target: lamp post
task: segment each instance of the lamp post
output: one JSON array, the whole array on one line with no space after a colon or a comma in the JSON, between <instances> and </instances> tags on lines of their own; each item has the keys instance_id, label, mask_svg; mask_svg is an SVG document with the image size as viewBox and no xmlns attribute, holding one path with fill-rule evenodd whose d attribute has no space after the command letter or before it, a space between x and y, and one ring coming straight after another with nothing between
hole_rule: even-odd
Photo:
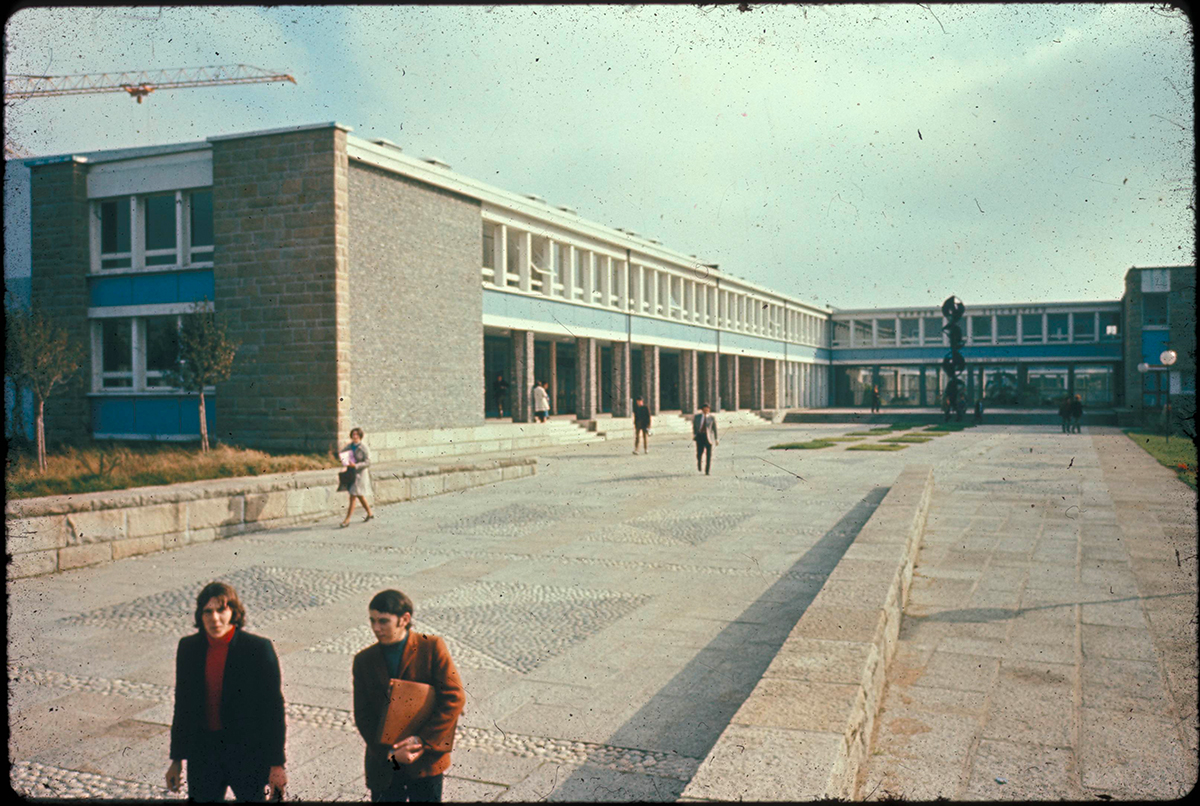
<instances>
[{"instance_id":1,"label":"lamp post","mask_svg":"<svg viewBox=\"0 0 1200 806\"><path fill-rule=\"evenodd\" d=\"M1166 443L1169 445L1171 426L1171 407L1170 402L1171 380L1170 368L1177 360L1177 352L1169 349L1164 351L1160 355L1160 361L1166 369L1166 404L1164 421L1164 429L1166 433Z\"/></svg>"}]
</instances>

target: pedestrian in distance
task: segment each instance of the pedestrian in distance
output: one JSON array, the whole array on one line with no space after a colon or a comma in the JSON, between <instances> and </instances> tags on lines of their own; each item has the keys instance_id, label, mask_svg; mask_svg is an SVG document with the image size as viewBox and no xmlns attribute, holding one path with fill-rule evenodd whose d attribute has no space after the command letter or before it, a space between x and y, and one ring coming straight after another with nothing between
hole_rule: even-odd
<instances>
[{"instance_id":1,"label":"pedestrian in distance","mask_svg":"<svg viewBox=\"0 0 1200 806\"><path fill-rule=\"evenodd\" d=\"M536 381L532 390L532 396L535 418L540 422L545 423L548 417L550 405L549 400L549 396L544 382Z\"/></svg>"},{"instance_id":2,"label":"pedestrian in distance","mask_svg":"<svg viewBox=\"0 0 1200 806\"><path fill-rule=\"evenodd\" d=\"M1071 412L1072 402L1070 396L1064 396L1059 407L1059 415L1061 419L1062 433L1071 433Z\"/></svg>"},{"instance_id":3,"label":"pedestrian in distance","mask_svg":"<svg viewBox=\"0 0 1200 806\"><path fill-rule=\"evenodd\" d=\"M716 419L711 413L710 406L706 402L693 418L693 439L696 444L697 470L702 470L707 476L710 472L713 448L718 444L718 431ZM704 463L702 468L702 458Z\"/></svg>"},{"instance_id":4,"label":"pedestrian in distance","mask_svg":"<svg viewBox=\"0 0 1200 806\"><path fill-rule=\"evenodd\" d=\"M357 498L362 505L366 513L363 520L368 521L374 518L366 497L371 494L369 471L370 462L367 448L362 442L365 435L362 429L355 427L350 432L351 443L340 452L347 469L353 471L339 485L339 491L346 490L349 495L349 503L346 515L341 524L343 528L349 526Z\"/></svg>"},{"instance_id":5,"label":"pedestrian in distance","mask_svg":"<svg viewBox=\"0 0 1200 806\"><path fill-rule=\"evenodd\" d=\"M1071 430L1075 433L1081 433L1081 422L1083 414L1083 405L1081 395L1076 394L1070 403Z\"/></svg>"},{"instance_id":6,"label":"pedestrian in distance","mask_svg":"<svg viewBox=\"0 0 1200 806\"><path fill-rule=\"evenodd\" d=\"M976 401L974 409L974 420L975 424L982 424L983 420L983 400L980 399Z\"/></svg>"},{"instance_id":7,"label":"pedestrian in distance","mask_svg":"<svg viewBox=\"0 0 1200 806\"><path fill-rule=\"evenodd\" d=\"M356 726L366 745L364 760L365 780L374 802L441 802L443 775L449 767L456 724L465 702L464 688L443 638L410 630L413 608L412 600L400 591L384 590L374 596L368 606L370 626L378 642L356 654L352 666L354 717ZM389 680L405 680L428 684L433 688L436 700L432 714L414 732L391 745L380 743L381 720L389 703Z\"/></svg>"},{"instance_id":8,"label":"pedestrian in distance","mask_svg":"<svg viewBox=\"0 0 1200 806\"><path fill-rule=\"evenodd\" d=\"M281 799L288 780L285 769L285 716L279 663L271 641L245 631L246 611L233 587L223 582L210 582L198 594L194 617L197 633L182 638L177 646L174 708L170 734L170 765L165 775L168 790L180 792L185 759L189 799L198 802L222 802L229 787L238 801L260 802L266 799Z\"/></svg>"},{"instance_id":9,"label":"pedestrian in distance","mask_svg":"<svg viewBox=\"0 0 1200 806\"><path fill-rule=\"evenodd\" d=\"M878 386L874 385L869 394L869 400L871 408L871 413L877 413L880 411L881 401L881 397Z\"/></svg>"},{"instance_id":10,"label":"pedestrian in distance","mask_svg":"<svg viewBox=\"0 0 1200 806\"><path fill-rule=\"evenodd\" d=\"M498 412L499 417L504 417L504 409L508 385L502 373L498 373L493 383L493 392Z\"/></svg>"},{"instance_id":11,"label":"pedestrian in distance","mask_svg":"<svg viewBox=\"0 0 1200 806\"><path fill-rule=\"evenodd\" d=\"M648 437L651 424L651 413L642 396L635 399L633 414L635 433L635 442L633 454L637 456L639 439L643 448L643 454L648 453Z\"/></svg>"}]
</instances>

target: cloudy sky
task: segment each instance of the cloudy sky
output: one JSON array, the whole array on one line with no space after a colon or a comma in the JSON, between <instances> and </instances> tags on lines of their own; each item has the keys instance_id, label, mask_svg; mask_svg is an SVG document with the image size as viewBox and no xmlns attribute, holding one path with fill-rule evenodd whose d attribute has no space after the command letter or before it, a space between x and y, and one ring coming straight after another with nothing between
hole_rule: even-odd
<instances>
[{"instance_id":1,"label":"cloudy sky","mask_svg":"<svg viewBox=\"0 0 1200 806\"><path fill-rule=\"evenodd\" d=\"M607 6L168 8L32 8L19 11L5 24L8 73L62 74L242 63L290 72L299 82L157 92L140 105L120 94L32 100L8 104L5 134L34 155L199 140L211 135L336 120L365 137L387 137L417 156L437 156L463 174L575 208L587 219L638 231L741 277L817 303L843 308L935 304L951 293L975 302L1117 299L1128 266L1195 264L1193 33L1187 17L1164 5L1022 5L982 5L720 6Z\"/></svg>"}]
</instances>

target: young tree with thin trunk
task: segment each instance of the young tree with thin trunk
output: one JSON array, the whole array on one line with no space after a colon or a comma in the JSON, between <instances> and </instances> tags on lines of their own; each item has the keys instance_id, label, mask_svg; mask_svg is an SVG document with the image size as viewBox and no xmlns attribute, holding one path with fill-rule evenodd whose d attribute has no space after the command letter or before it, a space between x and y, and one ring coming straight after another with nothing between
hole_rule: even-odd
<instances>
[{"instance_id":1,"label":"young tree with thin trunk","mask_svg":"<svg viewBox=\"0 0 1200 806\"><path fill-rule=\"evenodd\" d=\"M192 314L184 317L179 334L179 350L177 368L166 374L172 383L186 392L198 393L199 399L199 422L202 453L209 450L209 443L204 395L204 389L228 379L239 344L229 338L225 324L217 319L204 303L198 303Z\"/></svg>"},{"instance_id":2,"label":"young tree with thin trunk","mask_svg":"<svg viewBox=\"0 0 1200 806\"><path fill-rule=\"evenodd\" d=\"M35 308L11 308L6 311L6 344L5 369L17 388L17 405L20 401L20 389L23 385L33 392L35 403L35 433L38 465L40 472L45 472L47 465L44 421L45 403L57 387L61 387L80 369L85 353L84 349L71 339L67 331L50 320L42 310Z\"/></svg>"}]
</instances>

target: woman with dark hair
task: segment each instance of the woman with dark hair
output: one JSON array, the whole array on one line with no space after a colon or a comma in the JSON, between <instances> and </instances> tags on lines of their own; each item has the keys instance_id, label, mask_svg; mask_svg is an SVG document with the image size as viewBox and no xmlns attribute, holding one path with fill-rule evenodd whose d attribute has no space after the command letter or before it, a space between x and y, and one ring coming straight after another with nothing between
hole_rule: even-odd
<instances>
[{"instance_id":1,"label":"woman with dark hair","mask_svg":"<svg viewBox=\"0 0 1200 806\"><path fill-rule=\"evenodd\" d=\"M232 788L236 800L261 801L273 795L280 799L287 782L284 752L286 728L279 662L270 640L244 632L245 610L232 586L222 582L211 582L198 595L194 619L198 632L181 639L177 648L175 697L170 743L170 765L165 776L168 790L179 792L182 784L183 760L188 761L187 778L190 799L199 802L223 801L227 788Z\"/></svg>"},{"instance_id":2,"label":"woman with dark hair","mask_svg":"<svg viewBox=\"0 0 1200 806\"><path fill-rule=\"evenodd\" d=\"M362 441L365 435L361 428L355 427L350 432L351 443L340 453L348 458L346 465L348 471L354 471L349 481L339 484L339 491L344 490L349 493L349 506L341 527L347 527L350 523L356 499L361 502L366 514L362 520L370 521L374 517L366 497L372 493L368 469L370 465L369 454Z\"/></svg>"}]
</instances>

